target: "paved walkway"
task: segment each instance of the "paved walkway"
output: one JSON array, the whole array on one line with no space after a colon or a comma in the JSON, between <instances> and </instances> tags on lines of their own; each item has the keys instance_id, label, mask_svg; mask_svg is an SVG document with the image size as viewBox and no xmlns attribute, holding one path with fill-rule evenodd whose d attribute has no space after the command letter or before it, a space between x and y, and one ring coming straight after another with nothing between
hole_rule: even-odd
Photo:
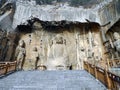
<instances>
[{"instance_id":1,"label":"paved walkway","mask_svg":"<svg viewBox=\"0 0 120 90\"><path fill-rule=\"evenodd\" d=\"M0 90L107 90L104 85L103 85L92 76L90 74L83 70L76 70L74 71L20 71L7 76L0 79Z\"/></svg>"}]
</instances>

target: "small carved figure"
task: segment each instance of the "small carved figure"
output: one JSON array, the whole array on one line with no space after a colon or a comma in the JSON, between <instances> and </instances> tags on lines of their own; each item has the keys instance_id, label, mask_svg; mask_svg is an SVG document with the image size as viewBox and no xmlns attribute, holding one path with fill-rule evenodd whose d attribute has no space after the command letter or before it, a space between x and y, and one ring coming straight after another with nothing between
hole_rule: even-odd
<instances>
[{"instance_id":1,"label":"small carved figure","mask_svg":"<svg viewBox=\"0 0 120 90\"><path fill-rule=\"evenodd\" d=\"M120 53L120 37L119 33L115 32L114 31L113 37L114 35L114 41L115 39L114 44L114 45L117 51Z\"/></svg>"},{"instance_id":2,"label":"small carved figure","mask_svg":"<svg viewBox=\"0 0 120 90\"><path fill-rule=\"evenodd\" d=\"M115 32L114 31L113 38L114 36L114 40L113 44L115 48L114 51L115 49L115 57L118 58L119 58L120 48L120 37L119 33Z\"/></svg>"},{"instance_id":3,"label":"small carved figure","mask_svg":"<svg viewBox=\"0 0 120 90\"><path fill-rule=\"evenodd\" d=\"M102 60L102 52L100 47L99 46L99 42L98 44L97 39L94 43L93 52L94 52L93 56L94 54L93 59L94 59L93 62L95 65L99 65L99 61Z\"/></svg>"},{"instance_id":4,"label":"small carved figure","mask_svg":"<svg viewBox=\"0 0 120 90\"><path fill-rule=\"evenodd\" d=\"M94 44L94 57L96 61L98 61L102 59L101 48L100 50L99 45L97 41L95 41Z\"/></svg>"},{"instance_id":5,"label":"small carved figure","mask_svg":"<svg viewBox=\"0 0 120 90\"><path fill-rule=\"evenodd\" d=\"M90 59L92 58L94 53L93 54L93 50L89 47L88 46L87 53L87 58Z\"/></svg>"},{"instance_id":6,"label":"small carved figure","mask_svg":"<svg viewBox=\"0 0 120 90\"><path fill-rule=\"evenodd\" d=\"M15 58L17 61L17 69L22 69L25 56L26 53L24 40L21 40L19 43L19 44L16 49Z\"/></svg>"}]
</instances>

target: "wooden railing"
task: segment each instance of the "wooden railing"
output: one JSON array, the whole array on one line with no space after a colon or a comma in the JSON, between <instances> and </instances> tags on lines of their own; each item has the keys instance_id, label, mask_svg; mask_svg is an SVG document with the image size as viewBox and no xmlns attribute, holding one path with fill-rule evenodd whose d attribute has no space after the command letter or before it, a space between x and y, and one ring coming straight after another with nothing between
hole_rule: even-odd
<instances>
[{"instance_id":1,"label":"wooden railing","mask_svg":"<svg viewBox=\"0 0 120 90\"><path fill-rule=\"evenodd\" d=\"M98 67L89 63L85 61L84 62L84 69L86 70L91 74L97 79L103 83L109 90L119 90L120 89L119 85L120 87L120 76L118 76L106 70L101 68L102 67Z\"/></svg>"},{"instance_id":2,"label":"wooden railing","mask_svg":"<svg viewBox=\"0 0 120 90\"><path fill-rule=\"evenodd\" d=\"M9 74L8 73L16 70L16 61L12 62L0 62L0 76L3 75Z\"/></svg>"}]
</instances>

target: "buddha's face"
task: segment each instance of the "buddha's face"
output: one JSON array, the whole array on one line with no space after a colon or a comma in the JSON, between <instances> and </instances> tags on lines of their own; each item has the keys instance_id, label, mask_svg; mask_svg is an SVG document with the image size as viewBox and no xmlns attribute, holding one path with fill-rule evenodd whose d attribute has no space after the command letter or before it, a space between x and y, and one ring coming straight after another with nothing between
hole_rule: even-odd
<instances>
[{"instance_id":1,"label":"buddha's face","mask_svg":"<svg viewBox=\"0 0 120 90\"><path fill-rule=\"evenodd\" d=\"M55 43L62 44L63 44L63 38L61 37L56 37L55 41L57 42Z\"/></svg>"}]
</instances>

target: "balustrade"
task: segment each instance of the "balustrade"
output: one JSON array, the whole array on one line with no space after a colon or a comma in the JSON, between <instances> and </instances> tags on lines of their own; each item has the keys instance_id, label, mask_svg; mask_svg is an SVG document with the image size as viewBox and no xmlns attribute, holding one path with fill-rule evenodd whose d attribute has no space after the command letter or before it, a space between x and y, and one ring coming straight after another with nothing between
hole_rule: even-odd
<instances>
[{"instance_id":1,"label":"balustrade","mask_svg":"<svg viewBox=\"0 0 120 90\"><path fill-rule=\"evenodd\" d=\"M12 62L0 62L0 75L5 75L11 72L16 70L16 65L17 65L16 61Z\"/></svg>"},{"instance_id":2,"label":"balustrade","mask_svg":"<svg viewBox=\"0 0 120 90\"><path fill-rule=\"evenodd\" d=\"M101 67L96 66L85 61L84 62L84 69L94 76L94 77L100 81L110 90L119 90L120 88L120 76L114 74L106 69L104 69Z\"/></svg>"}]
</instances>

